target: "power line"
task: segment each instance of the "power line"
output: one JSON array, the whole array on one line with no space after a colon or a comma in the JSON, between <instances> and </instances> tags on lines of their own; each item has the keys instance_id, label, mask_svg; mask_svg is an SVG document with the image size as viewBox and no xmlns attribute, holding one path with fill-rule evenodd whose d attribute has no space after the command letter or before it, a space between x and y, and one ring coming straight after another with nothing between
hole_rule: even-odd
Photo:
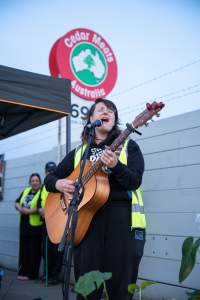
<instances>
[{"instance_id":1,"label":"power line","mask_svg":"<svg viewBox=\"0 0 200 300\"><path fill-rule=\"evenodd\" d=\"M191 95L196 94L200 92L200 90L196 90L196 91L184 94L176 97L172 97L166 100L166 102L168 102L172 100L181 98Z\"/></svg>"},{"instance_id":2,"label":"power line","mask_svg":"<svg viewBox=\"0 0 200 300\"><path fill-rule=\"evenodd\" d=\"M187 96L195 94L200 93L200 90L196 90L196 91L188 93L186 93L182 95L174 97L172 97L168 99L165 100L165 103L167 103L173 100L183 98ZM140 107L133 109L127 112L125 112L121 115L126 115L133 112L141 110L141 108L143 105L140 106Z\"/></svg>"},{"instance_id":3,"label":"power line","mask_svg":"<svg viewBox=\"0 0 200 300\"><path fill-rule=\"evenodd\" d=\"M173 74L183 70L187 68L200 62L200 59L198 59L192 62L181 66L172 70L161 74L157 76L152 78L152 79L147 80L133 86L122 91L111 96L110 97L110 98L127 93L143 86L150 83L165 77Z\"/></svg>"},{"instance_id":4,"label":"power line","mask_svg":"<svg viewBox=\"0 0 200 300\"><path fill-rule=\"evenodd\" d=\"M190 86L186 87L187 88L182 88L173 92L171 92L162 96L157 97L153 97L153 99L151 100L161 99L168 97L172 95L179 94L177 93L185 92L185 91L193 89L199 86L200 86L200 83ZM134 107L141 107L141 106L146 104L147 101L142 101L144 102L141 102L135 105ZM134 106L129 106L122 108L120 111L122 112L128 109L128 110Z\"/></svg>"}]
</instances>

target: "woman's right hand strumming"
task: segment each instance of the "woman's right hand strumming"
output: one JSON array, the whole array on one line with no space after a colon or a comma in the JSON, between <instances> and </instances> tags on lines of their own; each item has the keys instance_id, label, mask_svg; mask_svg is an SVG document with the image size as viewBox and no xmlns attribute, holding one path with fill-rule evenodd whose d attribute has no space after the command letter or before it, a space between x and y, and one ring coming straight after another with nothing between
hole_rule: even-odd
<instances>
[{"instance_id":1,"label":"woman's right hand strumming","mask_svg":"<svg viewBox=\"0 0 200 300\"><path fill-rule=\"evenodd\" d=\"M56 189L62 193L64 193L64 195L68 195L73 193L75 189L74 182L73 180L65 179L58 179L56 182L56 186L55 184Z\"/></svg>"}]
</instances>

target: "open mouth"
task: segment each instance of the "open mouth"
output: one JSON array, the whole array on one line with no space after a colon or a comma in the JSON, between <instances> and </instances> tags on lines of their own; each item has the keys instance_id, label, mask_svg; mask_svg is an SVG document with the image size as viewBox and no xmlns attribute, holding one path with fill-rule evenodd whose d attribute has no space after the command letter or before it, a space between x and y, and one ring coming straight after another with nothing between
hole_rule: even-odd
<instances>
[{"instance_id":1,"label":"open mouth","mask_svg":"<svg viewBox=\"0 0 200 300\"><path fill-rule=\"evenodd\" d=\"M101 120L104 122L109 122L109 119L107 118L102 118Z\"/></svg>"}]
</instances>

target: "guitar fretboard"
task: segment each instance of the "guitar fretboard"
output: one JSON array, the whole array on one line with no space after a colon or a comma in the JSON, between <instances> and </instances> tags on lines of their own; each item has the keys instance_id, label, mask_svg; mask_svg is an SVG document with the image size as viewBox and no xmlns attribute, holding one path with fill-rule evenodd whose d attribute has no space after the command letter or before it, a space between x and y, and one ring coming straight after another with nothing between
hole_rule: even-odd
<instances>
[{"instance_id":1,"label":"guitar fretboard","mask_svg":"<svg viewBox=\"0 0 200 300\"><path fill-rule=\"evenodd\" d=\"M89 171L83 176L82 180L82 184L85 185L90 179L99 169L103 167L104 164L103 163L100 158L91 166L91 167ZM114 141L110 146L111 151L116 151L117 149L125 140L130 134L132 131L127 128L128 129L126 129L120 133L120 134Z\"/></svg>"}]
</instances>

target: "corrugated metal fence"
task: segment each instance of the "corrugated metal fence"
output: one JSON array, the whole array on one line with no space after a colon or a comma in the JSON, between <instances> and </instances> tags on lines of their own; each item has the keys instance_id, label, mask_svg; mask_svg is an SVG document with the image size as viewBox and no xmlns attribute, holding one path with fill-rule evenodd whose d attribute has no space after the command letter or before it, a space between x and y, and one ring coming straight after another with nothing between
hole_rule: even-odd
<instances>
[{"instance_id":1,"label":"corrugated metal fence","mask_svg":"<svg viewBox=\"0 0 200 300\"><path fill-rule=\"evenodd\" d=\"M193 288L200 289L200 281L199 277L200 269L200 258L198 255L196 267L186 281L180 286L178 282L178 276L180 265L182 243L186 236L190 236L199 237L200 231L195 219L200 210L200 111L196 111L153 123L149 128L141 128L143 135L138 139L135 135L144 155L146 170L144 175L143 188L145 207L148 222L147 237L144 256L140 268L140 278L160 282L157 285L150 287L146 290L146 294L154 299L187 299L184 292L189 288ZM4 199L0 204L0 265L12 268L17 268L18 243L18 217L14 207L14 202L22 190L27 184L30 173L38 171L43 176L45 163L49 160L56 160L57 154L56 149L51 151L13 160L6 161L5 183L4 190Z\"/></svg>"}]
</instances>

